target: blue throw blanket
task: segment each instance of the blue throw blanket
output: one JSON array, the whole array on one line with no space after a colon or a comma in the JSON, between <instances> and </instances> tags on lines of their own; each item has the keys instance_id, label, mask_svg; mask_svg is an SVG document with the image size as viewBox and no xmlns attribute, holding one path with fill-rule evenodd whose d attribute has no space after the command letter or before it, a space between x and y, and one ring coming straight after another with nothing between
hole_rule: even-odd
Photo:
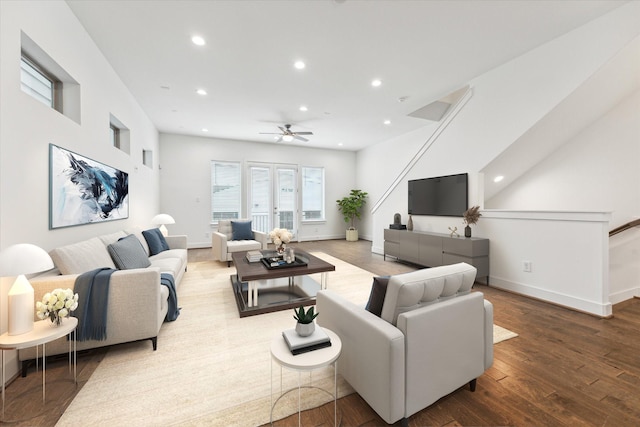
<instances>
[{"instance_id":1,"label":"blue throw blanket","mask_svg":"<svg viewBox=\"0 0 640 427\"><path fill-rule=\"evenodd\" d=\"M106 340L107 314L108 304L109 286L111 274L116 270L108 268L100 268L82 274L77 277L74 287L74 292L78 294L78 306L73 315L78 319L78 324L76 332L76 341L95 340Z\"/></svg>"},{"instance_id":2,"label":"blue throw blanket","mask_svg":"<svg viewBox=\"0 0 640 427\"><path fill-rule=\"evenodd\" d=\"M172 275L168 273L161 273L161 284L167 287L169 291L168 306L168 311L165 317L166 321L175 321L180 313L180 309L177 302L177 295L175 287L175 283L174 279Z\"/></svg>"}]
</instances>

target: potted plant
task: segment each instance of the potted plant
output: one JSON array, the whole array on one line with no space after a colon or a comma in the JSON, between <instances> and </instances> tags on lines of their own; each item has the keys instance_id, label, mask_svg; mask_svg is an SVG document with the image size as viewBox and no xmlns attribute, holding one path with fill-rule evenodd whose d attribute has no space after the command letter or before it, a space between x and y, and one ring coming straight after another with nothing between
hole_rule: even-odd
<instances>
[{"instance_id":1,"label":"potted plant","mask_svg":"<svg viewBox=\"0 0 640 427\"><path fill-rule=\"evenodd\" d=\"M337 202L339 211L343 214L344 221L350 225L346 232L346 241L358 241L358 232L355 226L355 218L360 219L362 207L365 205L368 193L357 189L353 189L348 196L336 201Z\"/></svg>"},{"instance_id":2,"label":"potted plant","mask_svg":"<svg viewBox=\"0 0 640 427\"><path fill-rule=\"evenodd\" d=\"M479 219L481 215L479 212L480 206L473 206L467 210L463 213L464 223L466 224L465 229L465 237L470 238L471 236L471 229L470 225L476 224Z\"/></svg>"},{"instance_id":3,"label":"potted plant","mask_svg":"<svg viewBox=\"0 0 640 427\"><path fill-rule=\"evenodd\" d=\"M320 313L314 313L314 307L312 306L305 312L304 306L300 306L298 310L294 309L294 317L297 321L296 327L296 331L300 336L305 337L311 335L315 330L315 325L314 320L318 315Z\"/></svg>"}]
</instances>

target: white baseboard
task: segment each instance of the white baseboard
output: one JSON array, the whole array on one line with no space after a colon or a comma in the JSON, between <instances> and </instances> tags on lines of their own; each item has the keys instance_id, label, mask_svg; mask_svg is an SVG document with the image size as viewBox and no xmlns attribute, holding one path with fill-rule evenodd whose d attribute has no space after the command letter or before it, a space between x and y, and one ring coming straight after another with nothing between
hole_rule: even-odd
<instances>
[{"instance_id":1,"label":"white baseboard","mask_svg":"<svg viewBox=\"0 0 640 427\"><path fill-rule=\"evenodd\" d=\"M609 299L611 304L615 304L631 299L635 297L640 297L640 287L635 287L637 288L633 288L617 292L610 294Z\"/></svg>"},{"instance_id":2,"label":"white baseboard","mask_svg":"<svg viewBox=\"0 0 640 427\"><path fill-rule=\"evenodd\" d=\"M604 303L599 303L552 291L535 287L527 284L516 282L494 276L490 276L489 283L491 287L502 289L541 300L572 309L602 317L607 317L612 315L612 305L610 302Z\"/></svg>"}]
</instances>

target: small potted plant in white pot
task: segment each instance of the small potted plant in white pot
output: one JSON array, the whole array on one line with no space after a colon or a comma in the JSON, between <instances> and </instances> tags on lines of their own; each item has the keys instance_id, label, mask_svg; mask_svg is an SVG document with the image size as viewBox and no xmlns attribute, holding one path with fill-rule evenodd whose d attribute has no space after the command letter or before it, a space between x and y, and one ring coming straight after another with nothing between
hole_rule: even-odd
<instances>
[{"instance_id":1,"label":"small potted plant in white pot","mask_svg":"<svg viewBox=\"0 0 640 427\"><path fill-rule=\"evenodd\" d=\"M315 325L314 320L318 315L320 313L314 313L314 307L312 306L305 312L304 306L300 306L298 310L294 309L294 317L297 321L296 327L295 329L298 335L305 337L311 335L315 330Z\"/></svg>"}]
</instances>

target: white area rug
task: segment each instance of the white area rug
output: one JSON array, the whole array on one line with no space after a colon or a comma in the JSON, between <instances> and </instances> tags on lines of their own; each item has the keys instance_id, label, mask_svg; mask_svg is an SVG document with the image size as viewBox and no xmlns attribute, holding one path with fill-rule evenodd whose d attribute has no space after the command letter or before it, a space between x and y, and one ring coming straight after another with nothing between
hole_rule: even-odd
<instances>
[{"instance_id":1,"label":"white area rug","mask_svg":"<svg viewBox=\"0 0 640 427\"><path fill-rule=\"evenodd\" d=\"M153 426L258 426L269 422L271 402L271 371L273 367L274 391L279 391L280 368L271 362L269 350L271 340L293 324L292 311L288 310L240 319L229 278L236 268L213 262L191 263L178 290L181 314L177 321L163 325L158 338L158 350L153 352L149 341L112 347L89 380L60 419L56 426L103 425ZM322 253L316 255L335 265L337 270L329 275L329 287L357 304L366 305L374 274ZM297 393L290 393L291 398L280 400L274 412L274 419L279 419L297 412ZM313 371L312 384L333 390L333 369ZM327 395L311 393L302 409L316 407L331 400ZM283 369L284 390L296 386L299 375ZM354 391L338 376L338 396L342 397Z\"/></svg>"}]
</instances>

